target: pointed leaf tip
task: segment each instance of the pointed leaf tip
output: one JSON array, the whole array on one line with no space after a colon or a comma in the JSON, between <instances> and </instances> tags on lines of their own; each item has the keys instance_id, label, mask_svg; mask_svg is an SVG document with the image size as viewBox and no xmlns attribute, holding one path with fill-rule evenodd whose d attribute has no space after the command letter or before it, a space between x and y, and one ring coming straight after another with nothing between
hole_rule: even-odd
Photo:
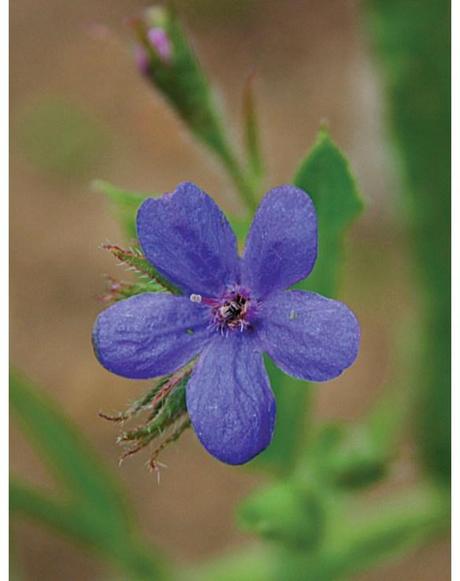
<instances>
[{"instance_id":1,"label":"pointed leaf tip","mask_svg":"<svg viewBox=\"0 0 460 581\"><path fill-rule=\"evenodd\" d=\"M323 125L312 148L301 164L294 178L294 183L308 193L314 202L318 217L319 237L319 254L317 263L311 276L299 285L303 289L307 288L328 296L333 296L336 291L337 279L342 253L343 240L346 229L359 214L364 206L348 162L341 151L331 138L326 128Z\"/></svg>"},{"instance_id":2,"label":"pointed leaf tip","mask_svg":"<svg viewBox=\"0 0 460 581\"><path fill-rule=\"evenodd\" d=\"M136 230L136 213L138 208L147 195L136 192L132 192L118 187L105 180L94 180L91 185L93 192L102 193L106 196L110 203L115 217L120 224L125 234L128 239L135 239L137 235Z\"/></svg>"}]
</instances>

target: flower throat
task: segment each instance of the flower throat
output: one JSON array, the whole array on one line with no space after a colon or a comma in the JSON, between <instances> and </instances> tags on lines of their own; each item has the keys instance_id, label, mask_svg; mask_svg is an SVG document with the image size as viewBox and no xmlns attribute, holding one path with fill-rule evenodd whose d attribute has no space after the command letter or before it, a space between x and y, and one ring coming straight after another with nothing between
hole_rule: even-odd
<instances>
[{"instance_id":1,"label":"flower throat","mask_svg":"<svg viewBox=\"0 0 460 581\"><path fill-rule=\"evenodd\" d=\"M254 312L254 304L251 300L248 292L240 287L236 287L226 291L221 298L208 298L192 294L189 298L194 302L199 302L208 305L211 309L211 325L222 333L229 331L238 330L243 331L249 327L251 318Z\"/></svg>"}]
</instances>

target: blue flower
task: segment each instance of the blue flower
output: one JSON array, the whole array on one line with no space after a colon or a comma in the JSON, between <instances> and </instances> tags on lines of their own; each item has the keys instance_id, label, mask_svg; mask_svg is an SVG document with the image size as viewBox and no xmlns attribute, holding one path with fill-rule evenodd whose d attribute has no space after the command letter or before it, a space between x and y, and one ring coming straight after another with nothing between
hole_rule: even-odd
<instances>
[{"instance_id":1,"label":"blue flower","mask_svg":"<svg viewBox=\"0 0 460 581\"><path fill-rule=\"evenodd\" d=\"M265 449L271 441L275 422L276 406L263 360L263 353L267 353L284 372L302 380L323 381L336 377L353 363L358 353L360 333L358 323L353 313L342 303L313 293L286 289L307 276L313 268L317 255L317 220L313 203L307 194L294 186L286 185L273 189L265 195L255 215L242 258L238 255L236 238L226 218L214 201L192 183L183 183L173 193L144 201L138 211L137 226L139 241L145 255L158 271L183 292L182 296L160 293L144 293L116 303L101 313L94 326L93 339L96 355L103 366L113 373L129 378L150 378L172 373L199 355L186 389L187 409L196 434L206 449L219 460L231 464L244 464Z\"/></svg>"}]
</instances>

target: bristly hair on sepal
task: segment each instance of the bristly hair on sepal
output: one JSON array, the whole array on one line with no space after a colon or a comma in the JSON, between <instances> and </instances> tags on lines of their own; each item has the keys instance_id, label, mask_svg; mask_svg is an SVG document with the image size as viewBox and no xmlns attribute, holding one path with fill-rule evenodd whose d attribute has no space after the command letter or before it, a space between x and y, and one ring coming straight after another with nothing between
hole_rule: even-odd
<instances>
[{"instance_id":1,"label":"bristly hair on sepal","mask_svg":"<svg viewBox=\"0 0 460 581\"><path fill-rule=\"evenodd\" d=\"M173 285L160 274L145 257L140 249L136 247L124 249L117 245L109 243L102 244L103 249L109 251L121 264L125 265L127 270L133 272L140 277L142 283L150 282L151 286L153 282L156 287L145 288L144 291L159 292L167 292L173 294L179 294L177 288ZM133 294L138 294L138 292L133 292L130 295L125 293L122 299Z\"/></svg>"},{"instance_id":2,"label":"bristly hair on sepal","mask_svg":"<svg viewBox=\"0 0 460 581\"><path fill-rule=\"evenodd\" d=\"M104 412L99 412L100 417L109 421L118 422L123 426L126 422L143 414L147 415L143 422L135 428L123 431L117 438L117 442L123 449L119 462L120 466L126 458L135 454L156 441L157 445L153 450L147 463L150 470L156 472L159 481L159 468L164 465L157 460L163 450L178 439L190 425L190 420L187 413L185 397L185 389L193 368L193 362L175 373L162 378L146 393L142 397L135 401L124 411L111 415Z\"/></svg>"}]
</instances>

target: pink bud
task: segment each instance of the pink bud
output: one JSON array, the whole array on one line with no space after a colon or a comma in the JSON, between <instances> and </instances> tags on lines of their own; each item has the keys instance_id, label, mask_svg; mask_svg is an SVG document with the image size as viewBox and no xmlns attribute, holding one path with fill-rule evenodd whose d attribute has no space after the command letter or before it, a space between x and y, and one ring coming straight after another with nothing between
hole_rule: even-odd
<instances>
[{"instance_id":1,"label":"pink bud","mask_svg":"<svg viewBox=\"0 0 460 581\"><path fill-rule=\"evenodd\" d=\"M167 63L170 62L172 54L172 49L171 45L170 40L166 32L163 28L155 27L150 29L147 34L148 39L155 51L162 61Z\"/></svg>"},{"instance_id":2,"label":"pink bud","mask_svg":"<svg viewBox=\"0 0 460 581\"><path fill-rule=\"evenodd\" d=\"M144 75L148 73L149 65L149 61L148 56L144 48L137 44L134 48L134 57L136 65L140 73Z\"/></svg>"}]
</instances>

